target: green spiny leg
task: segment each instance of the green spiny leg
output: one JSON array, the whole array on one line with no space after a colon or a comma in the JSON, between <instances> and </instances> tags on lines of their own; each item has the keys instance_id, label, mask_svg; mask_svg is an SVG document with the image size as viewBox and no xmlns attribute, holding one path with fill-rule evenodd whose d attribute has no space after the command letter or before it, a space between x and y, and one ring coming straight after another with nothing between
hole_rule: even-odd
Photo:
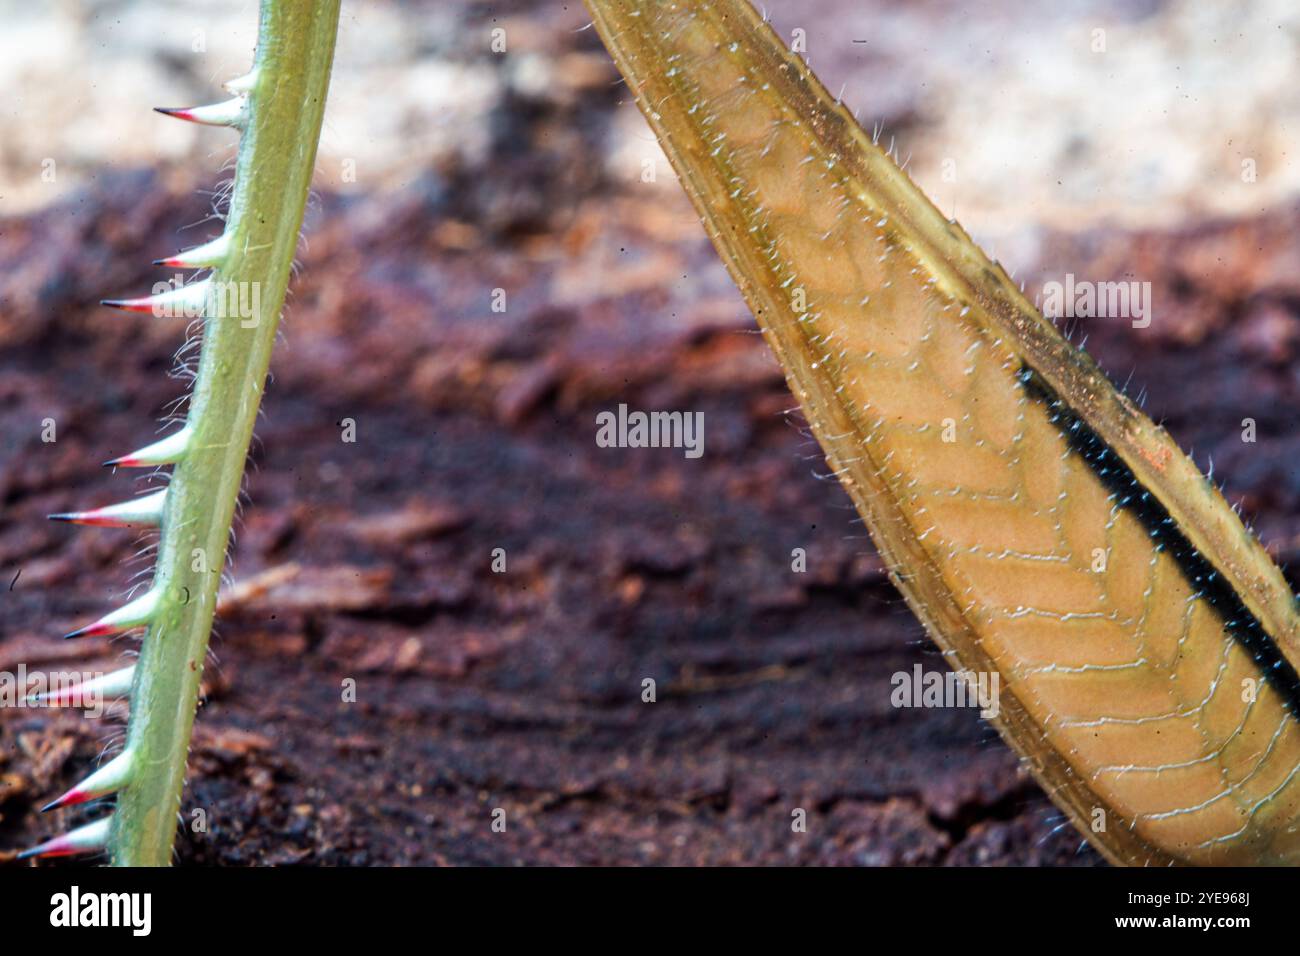
<instances>
[{"instance_id":1,"label":"green spiny leg","mask_svg":"<svg viewBox=\"0 0 1300 956\"><path fill-rule=\"evenodd\" d=\"M24 855L58 855L107 849L114 865L166 865L170 863L193 721L230 529L300 229L319 138L337 28L340 0L262 0L257 54L253 71L228 85L235 98L213 106L161 112L194 122L235 127L242 132L230 211L223 235L205 245L159 262L168 266L212 269L211 278L159 296L106 303L121 308L164 315L201 313L204 327L200 362L185 428L166 439L108 464L124 466L176 465L166 491L125 505L56 517L81 523L118 526L160 524L161 538L153 585L145 595L70 636L97 636L146 627L137 665L101 681L99 690L123 690L129 680L131 713L124 752L50 806L70 805L117 791L115 813L30 850Z\"/></svg>"}]
</instances>

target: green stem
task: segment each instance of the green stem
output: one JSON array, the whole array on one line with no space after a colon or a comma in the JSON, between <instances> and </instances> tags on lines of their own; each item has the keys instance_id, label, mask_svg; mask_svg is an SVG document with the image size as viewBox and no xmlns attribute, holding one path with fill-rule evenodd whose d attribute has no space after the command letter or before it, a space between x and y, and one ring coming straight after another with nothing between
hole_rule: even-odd
<instances>
[{"instance_id":1,"label":"green stem","mask_svg":"<svg viewBox=\"0 0 1300 956\"><path fill-rule=\"evenodd\" d=\"M189 417L192 436L184 457L174 470L168 492L154 586L161 599L142 646L132 689L127 748L133 755L132 782L120 793L108 843L113 865L169 865L197 698L233 514L298 238L317 149L337 30L339 0L263 0L249 117L240 146L228 223L229 251L213 275L215 287L258 303L254 318L209 313Z\"/></svg>"}]
</instances>

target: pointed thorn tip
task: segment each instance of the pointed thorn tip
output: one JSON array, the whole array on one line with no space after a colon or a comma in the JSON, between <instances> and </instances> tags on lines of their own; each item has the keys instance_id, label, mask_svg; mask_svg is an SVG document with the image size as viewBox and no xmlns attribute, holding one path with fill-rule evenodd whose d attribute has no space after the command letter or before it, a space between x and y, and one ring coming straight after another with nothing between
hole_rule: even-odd
<instances>
[{"instance_id":1,"label":"pointed thorn tip","mask_svg":"<svg viewBox=\"0 0 1300 956\"><path fill-rule=\"evenodd\" d=\"M186 108L168 108L154 107L155 111L163 115L204 125L238 127L242 125L246 103L245 98L241 95L224 102Z\"/></svg>"},{"instance_id":2,"label":"pointed thorn tip","mask_svg":"<svg viewBox=\"0 0 1300 956\"><path fill-rule=\"evenodd\" d=\"M44 813L61 807L76 806L86 802L91 795L84 793L79 786L71 789L43 806L40 812Z\"/></svg>"},{"instance_id":3,"label":"pointed thorn tip","mask_svg":"<svg viewBox=\"0 0 1300 956\"><path fill-rule=\"evenodd\" d=\"M135 299L104 299L99 302L103 306L129 312L150 312L152 309L152 302L147 299L143 300Z\"/></svg>"},{"instance_id":4,"label":"pointed thorn tip","mask_svg":"<svg viewBox=\"0 0 1300 956\"><path fill-rule=\"evenodd\" d=\"M17 854L17 858L21 860L33 857L58 856L65 856L102 850L106 845L110 826L111 816L80 827L67 833L41 843Z\"/></svg>"}]
</instances>

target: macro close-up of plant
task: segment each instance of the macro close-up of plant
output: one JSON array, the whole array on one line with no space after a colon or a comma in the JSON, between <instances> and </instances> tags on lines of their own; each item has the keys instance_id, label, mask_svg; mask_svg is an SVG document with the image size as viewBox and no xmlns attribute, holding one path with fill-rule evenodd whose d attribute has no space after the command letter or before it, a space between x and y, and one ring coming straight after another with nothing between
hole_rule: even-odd
<instances>
[{"instance_id":1,"label":"macro close-up of plant","mask_svg":"<svg viewBox=\"0 0 1300 956\"><path fill-rule=\"evenodd\" d=\"M768 14L746 0L593 0L570 6L263 0L251 5L195 3L148 47L133 8L12 16L23 32L116 57L113 90L74 86L57 96L125 117L164 74L186 90L224 85L228 100L156 112L238 141L221 168L220 144L114 123L96 140L85 105L4 160L0 353L4 355L0 548L6 579L0 670L21 674L0 715L0 841L12 862L75 856L116 866L477 864L1274 866L1300 864L1300 615L1285 564L1300 549L1293 360L1300 334L1293 125L1300 111L1282 67L1300 46L1300 19L1265 0L1241 13L1240 37L1268 37L1248 70L1225 22L1195 4L1099 4L1032 17L1016 3L990 3L971 34L961 5L809 4ZM137 572L124 601L51 645L48 626L89 610L77 593L125 586L122 568ZM145 276L128 258L152 247L176 277L143 296L95 300ZM38 69L15 54L16 123L40 106ZM145 540L74 540L57 523L144 530ZM112 448L162 410L158 438ZM145 474L136 495L107 498L124 474ZM252 67L227 68L251 38Z\"/></svg>"}]
</instances>

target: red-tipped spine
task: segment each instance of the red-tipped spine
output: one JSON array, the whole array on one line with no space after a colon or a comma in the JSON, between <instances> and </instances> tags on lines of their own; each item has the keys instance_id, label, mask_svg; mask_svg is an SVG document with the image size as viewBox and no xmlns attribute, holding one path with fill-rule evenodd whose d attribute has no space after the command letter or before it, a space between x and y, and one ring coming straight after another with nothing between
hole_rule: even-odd
<instances>
[{"instance_id":1,"label":"red-tipped spine","mask_svg":"<svg viewBox=\"0 0 1300 956\"><path fill-rule=\"evenodd\" d=\"M224 262L229 251L230 241L228 236L224 233L209 242L162 259L154 260L154 265L185 269L200 269L215 268Z\"/></svg>"},{"instance_id":2,"label":"red-tipped spine","mask_svg":"<svg viewBox=\"0 0 1300 956\"><path fill-rule=\"evenodd\" d=\"M150 445L124 456L104 462L105 467L154 467L179 462L184 456L193 433L190 426L186 425L179 431Z\"/></svg>"},{"instance_id":3,"label":"red-tipped spine","mask_svg":"<svg viewBox=\"0 0 1300 956\"><path fill-rule=\"evenodd\" d=\"M156 590L152 589L150 591L119 609L86 626L66 634L64 639L72 639L86 637L108 636L122 633L147 624L152 618L159 604L160 596Z\"/></svg>"},{"instance_id":4,"label":"red-tipped spine","mask_svg":"<svg viewBox=\"0 0 1300 956\"><path fill-rule=\"evenodd\" d=\"M40 811L45 812L62 807L78 805L117 791L127 784L131 776L132 764L132 750L123 752L93 773L80 783L43 807Z\"/></svg>"},{"instance_id":5,"label":"red-tipped spine","mask_svg":"<svg viewBox=\"0 0 1300 956\"><path fill-rule=\"evenodd\" d=\"M144 297L125 299L105 299L100 301L102 305L130 312L147 313L160 317L197 317L203 314L207 302L210 279L204 279L156 294Z\"/></svg>"},{"instance_id":6,"label":"red-tipped spine","mask_svg":"<svg viewBox=\"0 0 1300 956\"><path fill-rule=\"evenodd\" d=\"M111 825L111 815L85 825L70 832L42 843L18 854L18 859L59 857L101 851L106 847Z\"/></svg>"},{"instance_id":7,"label":"red-tipped spine","mask_svg":"<svg viewBox=\"0 0 1300 956\"><path fill-rule=\"evenodd\" d=\"M82 706L88 702L92 702L106 698L114 699L123 697L129 694L134 674L134 665L58 689L31 695L27 699L29 704L52 706Z\"/></svg>"},{"instance_id":8,"label":"red-tipped spine","mask_svg":"<svg viewBox=\"0 0 1300 956\"><path fill-rule=\"evenodd\" d=\"M107 527L157 527L161 522L166 494L166 489L134 500L87 511L51 514L48 519L90 526Z\"/></svg>"},{"instance_id":9,"label":"red-tipped spine","mask_svg":"<svg viewBox=\"0 0 1300 956\"><path fill-rule=\"evenodd\" d=\"M155 111L167 116L203 125L222 126L241 128L245 124L247 115L247 98L241 95L229 100L214 104L189 108L161 108L155 107Z\"/></svg>"}]
</instances>

